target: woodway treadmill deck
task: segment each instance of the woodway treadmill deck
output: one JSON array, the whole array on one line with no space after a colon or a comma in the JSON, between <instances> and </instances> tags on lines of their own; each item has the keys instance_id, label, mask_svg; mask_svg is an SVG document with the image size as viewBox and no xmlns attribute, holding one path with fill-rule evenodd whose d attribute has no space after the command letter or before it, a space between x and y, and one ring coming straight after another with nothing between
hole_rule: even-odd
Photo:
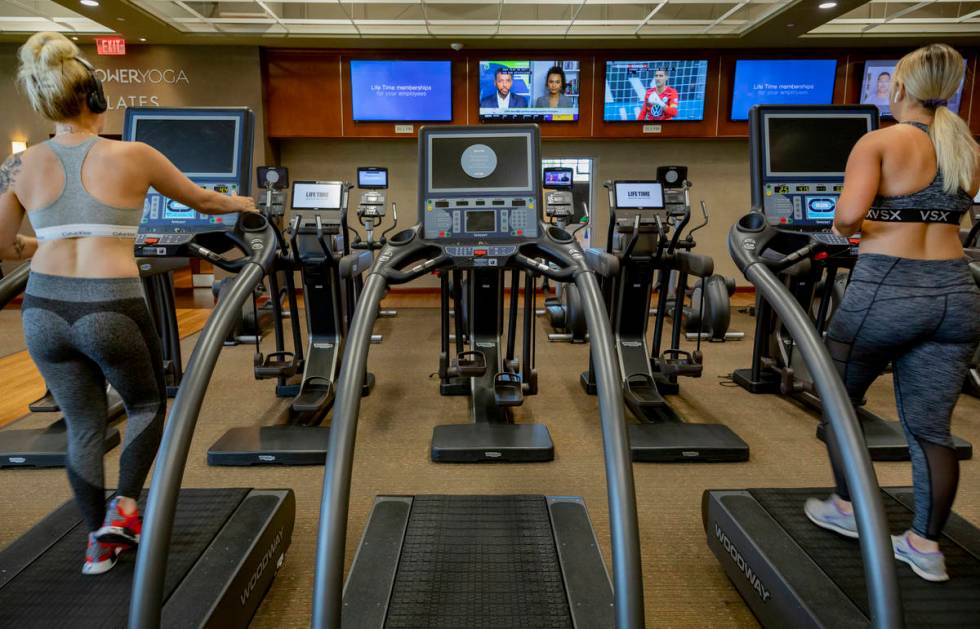
<instances>
[{"instance_id":1,"label":"woodway treadmill deck","mask_svg":"<svg viewBox=\"0 0 980 629\"><path fill-rule=\"evenodd\" d=\"M169 552L161 625L184 629L201 626L246 627L275 576L289 546L295 518L295 498L292 490L222 489L184 489L179 494ZM0 627L122 627L126 626L135 561L135 552L125 552L110 572L89 577L81 573L87 534L79 512L73 501L68 501L0 552Z\"/></svg>"},{"instance_id":2,"label":"woodway treadmill deck","mask_svg":"<svg viewBox=\"0 0 980 629\"><path fill-rule=\"evenodd\" d=\"M767 627L858 627L869 625L866 585L858 542L814 526L806 517L802 507L807 496L826 497L832 490L828 488L709 490L702 495L702 516L708 544L730 579L761 623ZM947 583L929 583L914 575L904 563L897 566L906 627L980 627L980 529L953 513L940 542L951 578ZM913 499L912 488L884 488L881 494L892 534L898 534L911 526Z\"/></svg>"},{"instance_id":3,"label":"woodway treadmill deck","mask_svg":"<svg viewBox=\"0 0 980 629\"><path fill-rule=\"evenodd\" d=\"M586 510L581 498L532 495L504 496L437 496L381 496L377 498L344 590L343 628L350 629L417 627L452 628L484 626L486 619L493 619L494 627L613 628L612 590Z\"/></svg>"}]
</instances>

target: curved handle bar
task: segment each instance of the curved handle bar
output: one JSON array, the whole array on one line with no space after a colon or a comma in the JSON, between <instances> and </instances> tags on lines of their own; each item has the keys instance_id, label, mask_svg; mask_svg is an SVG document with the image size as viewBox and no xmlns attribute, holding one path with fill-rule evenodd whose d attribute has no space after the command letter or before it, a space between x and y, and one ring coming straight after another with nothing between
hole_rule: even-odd
<instances>
[{"instance_id":1,"label":"curved handle bar","mask_svg":"<svg viewBox=\"0 0 980 629\"><path fill-rule=\"evenodd\" d=\"M316 235L317 240L327 260L332 260L333 256L326 242L324 235L322 221L320 215L315 215Z\"/></svg>"},{"instance_id":2,"label":"curved handle bar","mask_svg":"<svg viewBox=\"0 0 980 629\"><path fill-rule=\"evenodd\" d=\"M387 241L387 235L396 228L398 223L397 208L396 203L392 201L392 212L393 222L391 226L387 229L383 231L379 239L380 244L384 245Z\"/></svg>"},{"instance_id":3,"label":"curved handle bar","mask_svg":"<svg viewBox=\"0 0 980 629\"><path fill-rule=\"evenodd\" d=\"M576 269L572 267L556 268L545 262L531 258L523 254L519 253L514 256L514 261L522 267L530 271L561 282L571 281L574 277Z\"/></svg>"},{"instance_id":4,"label":"curved handle bar","mask_svg":"<svg viewBox=\"0 0 980 629\"><path fill-rule=\"evenodd\" d=\"M780 260L770 261L764 258L762 258L764 264L774 272L778 273L798 263L803 260L808 259L815 250L819 249L821 245L815 242L807 245L787 255Z\"/></svg>"},{"instance_id":5,"label":"curved handle bar","mask_svg":"<svg viewBox=\"0 0 980 629\"><path fill-rule=\"evenodd\" d=\"M579 227L578 226L570 232L574 236L581 230L583 229L591 223L591 217L587 203L583 201L583 208L585 221L580 221Z\"/></svg>"},{"instance_id":6,"label":"curved handle bar","mask_svg":"<svg viewBox=\"0 0 980 629\"><path fill-rule=\"evenodd\" d=\"M629 259L638 241L639 233L640 217L638 213L634 218L633 230L632 233L631 238L625 247L622 255L623 259ZM656 217L661 233L663 228L659 217Z\"/></svg>"},{"instance_id":7,"label":"curved handle bar","mask_svg":"<svg viewBox=\"0 0 980 629\"><path fill-rule=\"evenodd\" d=\"M388 267L384 269L382 273L387 280L389 284L397 284L406 283L416 278L442 267L447 266L452 262L452 258L443 252L438 256L417 264L406 270L399 270Z\"/></svg>"}]
</instances>

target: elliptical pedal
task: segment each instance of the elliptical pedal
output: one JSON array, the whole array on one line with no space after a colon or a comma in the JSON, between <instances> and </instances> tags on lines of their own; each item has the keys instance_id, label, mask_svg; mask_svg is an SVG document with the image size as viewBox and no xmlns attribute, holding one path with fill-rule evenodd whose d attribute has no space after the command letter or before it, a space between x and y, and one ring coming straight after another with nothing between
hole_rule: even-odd
<instances>
[{"instance_id":1,"label":"elliptical pedal","mask_svg":"<svg viewBox=\"0 0 980 629\"><path fill-rule=\"evenodd\" d=\"M520 374L509 372L499 372L494 377L494 399L497 406L506 407L520 406L524 402L523 385L523 380Z\"/></svg>"}]
</instances>

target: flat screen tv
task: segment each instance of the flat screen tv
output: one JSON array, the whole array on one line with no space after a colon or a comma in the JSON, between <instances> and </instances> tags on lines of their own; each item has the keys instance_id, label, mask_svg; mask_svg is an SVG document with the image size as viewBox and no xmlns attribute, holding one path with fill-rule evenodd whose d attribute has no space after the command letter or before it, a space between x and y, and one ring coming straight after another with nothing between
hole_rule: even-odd
<instances>
[{"instance_id":1,"label":"flat screen tv","mask_svg":"<svg viewBox=\"0 0 980 629\"><path fill-rule=\"evenodd\" d=\"M638 61L606 61L603 120L608 121L703 121L708 64L707 60L642 60Z\"/></svg>"},{"instance_id":2,"label":"flat screen tv","mask_svg":"<svg viewBox=\"0 0 980 629\"><path fill-rule=\"evenodd\" d=\"M542 122L575 121L579 119L580 62L572 60L486 60L479 62L479 113L481 121L505 121Z\"/></svg>"},{"instance_id":3,"label":"flat screen tv","mask_svg":"<svg viewBox=\"0 0 980 629\"><path fill-rule=\"evenodd\" d=\"M837 61L833 59L810 59L754 60L740 59L736 61L730 118L734 121L747 120L749 108L757 104L768 104L823 105L832 104Z\"/></svg>"},{"instance_id":4,"label":"flat screen tv","mask_svg":"<svg viewBox=\"0 0 980 629\"><path fill-rule=\"evenodd\" d=\"M877 106L882 117L892 117L890 105L890 92L891 80L894 74L894 70L898 60L870 60L865 62L864 71L862 78L860 103L865 104L872 104ZM955 95L948 101L948 106L955 114L959 111L964 83L962 79ZM964 58L964 72L966 68L966 62Z\"/></svg>"},{"instance_id":5,"label":"flat screen tv","mask_svg":"<svg viewBox=\"0 0 980 629\"><path fill-rule=\"evenodd\" d=\"M451 61L406 61L350 60L352 108L353 121L386 121L395 122L434 121L447 122L452 120L452 90Z\"/></svg>"}]
</instances>

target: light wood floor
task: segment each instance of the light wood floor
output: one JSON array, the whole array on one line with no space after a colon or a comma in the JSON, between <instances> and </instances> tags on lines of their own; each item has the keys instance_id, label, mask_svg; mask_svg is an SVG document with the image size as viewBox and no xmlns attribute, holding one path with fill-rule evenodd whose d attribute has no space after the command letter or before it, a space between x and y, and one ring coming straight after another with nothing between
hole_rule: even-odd
<instances>
[{"instance_id":1,"label":"light wood floor","mask_svg":"<svg viewBox=\"0 0 980 629\"><path fill-rule=\"evenodd\" d=\"M4 395L0 399L0 427L5 426L27 414L29 404L43 395L45 391L44 381L26 350L0 358L0 380L3 384ZM195 334L203 328L211 310L205 309L197 309L177 308L178 327L182 338Z\"/></svg>"}]
</instances>

